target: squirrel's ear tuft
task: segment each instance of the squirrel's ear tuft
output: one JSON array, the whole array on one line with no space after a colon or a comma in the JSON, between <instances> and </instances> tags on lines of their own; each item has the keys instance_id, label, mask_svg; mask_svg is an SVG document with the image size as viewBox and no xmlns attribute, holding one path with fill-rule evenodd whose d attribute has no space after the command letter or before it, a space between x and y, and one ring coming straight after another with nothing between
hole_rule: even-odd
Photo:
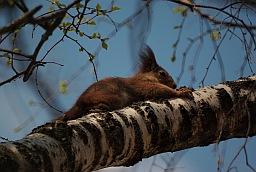
<instances>
[{"instance_id":1,"label":"squirrel's ear tuft","mask_svg":"<svg viewBox=\"0 0 256 172\"><path fill-rule=\"evenodd\" d=\"M139 54L140 58L140 72L142 72L143 73L152 71L158 67L158 65L156 61L155 56L152 50L148 45L144 45L143 49L141 50Z\"/></svg>"}]
</instances>

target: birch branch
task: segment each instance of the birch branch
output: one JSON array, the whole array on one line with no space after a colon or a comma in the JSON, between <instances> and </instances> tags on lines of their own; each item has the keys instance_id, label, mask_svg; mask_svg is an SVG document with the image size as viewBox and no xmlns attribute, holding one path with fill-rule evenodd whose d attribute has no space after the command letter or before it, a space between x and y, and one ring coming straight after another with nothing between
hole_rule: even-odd
<instances>
[{"instance_id":1,"label":"birch branch","mask_svg":"<svg viewBox=\"0 0 256 172\"><path fill-rule=\"evenodd\" d=\"M256 75L234 81L226 82L218 85L201 88L193 92L194 97L193 101L185 99L175 98L168 100L163 100L140 102L120 110L109 112L92 113L76 120L72 120L67 122L57 121L46 124L35 129L25 138L17 141L4 143L0 143L0 167L6 171L91 171L113 166L131 166L145 158L164 152L176 151L198 146L204 146L232 138L243 138L256 135Z\"/></svg>"}]
</instances>

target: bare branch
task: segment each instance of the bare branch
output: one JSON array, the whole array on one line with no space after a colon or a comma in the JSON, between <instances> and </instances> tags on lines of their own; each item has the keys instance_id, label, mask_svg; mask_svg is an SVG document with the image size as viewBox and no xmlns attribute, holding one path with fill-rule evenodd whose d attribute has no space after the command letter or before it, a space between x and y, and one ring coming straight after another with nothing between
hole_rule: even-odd
<instances>
[{"instance_id":1,"label":"bare branch","mask_svg":"<svg viewBox=\"0 0 256 172\"><path fill-rule=\"evenodd\" d=\"M19 73L6 80L2 82L0 82L0 86L5 85L3 84L9 83L21 76L24 75L25 71L23 71Z\"/></svg>"},{"instance_id":2,"label":"bare branch","mask_svg":"<svg viewBox=\"0 0 256 172\"><path fill-rule=\"evenodd\" d=\"M26 12L30 11L29 10L26 5L24 1L23 0L19 0L18 2L18 0L14 0L14 4L25 13Z\"/></svg>"},{"instance_id":3,"label":"bare branch","mask_svg":"<svg viewBox=\"0 0 256 172\"><path fill-rule=\"evenodd\" d=\"M32 11L27 12L17 19L9 24L1 28L0 29L0 34L8 33L13 32L17 29L18 29L23 26L30 22L30 20L32 20L34 14L39 11L42 7L43 6L38 6L31 10Z\"/></svg>"},{"instance_id":4,"label":"bare branch","mask_svg":"<svg viewBox=\"0 0 256 172\"><path fill-rule=\"evenodd\" d=\"M78 32L80 24L81 24L82 19L85 14L85 13L87 6L88 2L89 4L89 0L85 0L85 2L82 13L81 12L79 19L80 17L80 19L77 24L76 32Z\"/></svg>"},{"instance_id":5,"label":"bare branch","mask_svg":"<svg viewBox=\"0 0 256 172\"><path fill-rule=\"evenodd\" d=\"M26 70L25 74L24 75L23 81L26 82L28 80L32 73L35 67L35 63L36 63L37 56L40 50L43 45L48 39L52 34L53 32L59 25L63 19L66 13L66 10L67 9L59 11L59 12L56 19L50 24L48 28L42 36L40 41L37 46L32 56L32 59L29 65Z\"/></svg>"},{"instance_id":6,"label":"bare branch","mask_svg":"<svg viewBox=\"0 0 256 172\"><path fill-rule=\"evenodd\" d=\"M254 25L248 25L241 19L235 16L230 13L226 12L224 9L228 8L227 7L221 8L210 6L201 5L192 3L190 1L186 0L170 0L168 1L174 2L179 4L184 5L190 8L192 10L190 11L195 11L201 15L201 17L206 18L213 22L217 24L229 26L227 27L239 27L244 28L248 31L252 38L254 43L255 48L256 50L256 42L254 38L254 33L250 30L252 29L256 29L256 26ZM230 22L220 21L216 19L210 15L206 14L198 8L206 8L216 10L221 12L232 18L234 20L236 20L240 22L242 24ZM243 2L239 2L242 4L243 4Z\"/></svg>"}]
</instances>

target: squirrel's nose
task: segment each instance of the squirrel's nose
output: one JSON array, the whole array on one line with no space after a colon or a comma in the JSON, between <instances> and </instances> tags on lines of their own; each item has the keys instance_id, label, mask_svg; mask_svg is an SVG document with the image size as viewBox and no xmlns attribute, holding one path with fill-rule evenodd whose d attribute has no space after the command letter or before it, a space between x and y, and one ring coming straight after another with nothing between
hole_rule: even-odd
<instances>
[{"instance_id":1,"label":"squirrel's nose","mask_svg":"<svg viewBox=\"0 0 256 172\"><path fill-rule=\"evenodd\" d=\"M174 89L178 86L176 85L178 84L174 83L172 88Z\"/></svg>"}]
</instances>

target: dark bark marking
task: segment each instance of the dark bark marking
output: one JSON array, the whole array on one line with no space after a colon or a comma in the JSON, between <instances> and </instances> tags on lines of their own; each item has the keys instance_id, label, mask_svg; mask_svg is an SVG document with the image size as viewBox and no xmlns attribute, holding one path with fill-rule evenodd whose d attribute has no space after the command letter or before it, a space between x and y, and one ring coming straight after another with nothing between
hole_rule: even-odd
<instances>
[{"instance_id":1,"label":"dark bark marking","mask_svg":"<svg viewBox=\"0 0 256 172\"><path fill-rule=\"evenodd\" d=\"M236 99L236 101L239 96L240 98L239 93L240 95L240 90L243 89L248 90L255 89L256 86L255 81L256 80L252 80L248 78L239 78L245 80L241 82L227 81L222 84L228 85L231 89Z\"/></svg>"},{"instance_id":2,"label":"dark bark marking","mask_svg":"<svg viewBox=\"0 0 256 172\"><path fill-rule=\"evenodd\" d=\"M248 101L247 104L248 110L250 114L251 130L249 132L249 136L254 136L256 132L256 126L255 128L256 124L256 114L255 116L256 108L256 102Z\"/></svg>"},{"instance_id":3,"label":"dark bark marking","mask_svg":"<svg viewBox=\"0 0 256 172\"><path fill-rule=\"evenodd\" d=\"M30 153L31 150L30 149L28 146L23 143L21 143L18 141L13 143L21 154L33 167L38 169L40 168L42 164L41 159L37 154L34 154L33 157ZM33 151L31 152L35 153L35 151Z\"/></svg>"},{"instance_id":4,"label":"dark bark marking","mask_svg":"<svg viewBox=\"0 0 256 172\"><path fill-rule=\"evenodd\" d=\"M102 139L101 133L98 128L90 123L86 122L81 122L81 125L88 130L88 132L96 134L92 136L96 136L97 137L93 137L94 144L95 148L95 156L93 162L91 166L91 170L89 171L91 171L99 164L100 158L102 154L101 143L101 137Z\"/></svg>"},{"instance_id":5,"label":"dark bark marking","mask_svg":"<svg viewBox=\"0 0 256 172\"><path fill-rule=\"evenodd\" d=\"M180 142L187 141L188 138L191 137L192 133L192 117L194 117L190 115L188 111L187 111L183 105L180 105L180 110L182 117L182 122L180 124L179 133L184 133L186 134L179 135L176 137Z\"/></svg>"},{"instance_id":6,"label":"dark bark marking","mask_svg":"<svg viewBox=\"0 0 256 172\"><path fill-rule=\"evenodd\" d=\"M114 112L120 117L125 124L127 128L131 126L131 125L126 115L118 111Z\"/></svg>"},{"instance_id":7,"label":"dark bark marking","mask_svg":"<svg viewBox=\"0 0 256 172\"><path fill-rule=\"evenodd\" d=\"M18 160L15 158L15 154L11 151L5 147L4 146L0 146L0 164L6 164L3 166L1 166L1 170L3 170L5 172L12 172L19 171L20 169L19 163L15 160Z\"/></svg>"},{"instance_id":8,"label":"dark bark marking","mask_svg":"<svg viewBox=\"0 0 256 172\"><path fill-rule=\"evenodd\" d=\"M104 118L104 120L98 119L97 117L97 120L101 126L105 129L106 137L108 138L109 142L109 146L112 147L113 153L113 161L116 161L116 157L122 153L124 148L124 135L123 131L122 126L119 121L115 119L111 113L106 113L108 114L102 114L102 115ZM108 153L104 155L104 159L101 161L101 165L104 166L105 166L109 158L109 152L106 152ZM109 139L110 138L112 139Z\"/></svg>"},{"instance_id":9,"label":"dark bark marking","mask_svg":"<svg viewBox=\"0 0 256 172\"><path fill-rule=\"evenodd\" d=\"M155 115L154 110L151 106L147 106L146 105L145 110L147 114L146 124L149 134L151 134L152 135L151 140L151 142L152 146L156 146L158 142L158 137L154 137L157 136L158 136L159 130L159 126L156 114Z\"/></svg>"},{"instance_id":10,"label":"dark bark marking","mask_svg":"<svg viewBox=\"0 0 256 172\"><path fill-rule=\"evenodd\" d=\"M161 152L165 152L166 148L166 147L170 147L171 144L172 146L172 142L170 142L170 131L166 129L162 130L160 130L160 134L159 135L161 139L159 139L159 142L157 146L159 151ZM171 140L174 142L174 139Z\"/></svg>"},{"instance_id":11,"label":"dark bark marking","mask_svg":"<svg viewBox=\"0 0 256 172\"><path fill-rule=\"evenodd\" d=\"M218 89L216 96L217 94L217 97L220 103L220 105L223 111L227 116L231 116L234 113L233 108L233 101L231 97L228 93L224 88L218 88L217 91Z\"/></svg>"},{"instance_id":12,"label":"dark bark marking","mask_svg":"<svg viewBox=\"0 0 256 172\"><path fill-rule=\"evenodd\" d=\"M138 152L138 157L134 159L134 163L133 161L134 164L141 160L142 160L142 159L144 152L144 143L142 137L142 133L140 129L140 127L136 119L135 118L131 118L132 122L133 127L134 125L135 135L135 152Z\"/></svg>"},{"instance_id":13,"label":"dark bark marking","mask_svg":"<svg viewBox=\"0 0 256 172\"><path fill-rule=\"evenodd\" d=\"M74 131L77 131L77 135L78 134L80 139L81 139L86 146L88 143L88 136L86 132L81 129L82 128L76 125L74 125L72 126ZM82 164L79 163L80 166L78 167L77 165L76 168L77 169L81 170L82 168ZM77 150L75 151L79 152L82 150ZM83 161L87 162L87 159L86 159Z\"/></svg>"},{"instance_id":14,"label":"dark bark marking","mask_svg":"<svg viewBox=\"0 0 256 172\"><path fill-rule=\"evenodd\" d=\"M234 97L234 103L233 107L237 114L241 114L241 115L237 116L237 121L241 121L237 123L234 132L239 133L241 133L241 138L246 136L246 133L242 133L240 132L248 129L248 112L246 111L241 111L242 109L246 109L245 104L246 102L247 104L247 106L250 113L251 131L250 129L249 135L255 135L256 129L256 119L255 110L256 112L256 103L254 102L249 102L251 101L247 100L247 96L243 96L243 98L240 94L242 89L251 91L250 90L254 91L256 88L255 80L252 80L248 78L239 78L243 80L242 82L236 81L237 82L231 81L226 81L224 84L228 85L231 89ZM241 123L242 120L245 123ZM247 114L242 114L240 113L245 113Z\"/></svg>"},{"instance_id":15,"label":"dark bark marking","mask_svg":"<svg viewBox=\"0 0 256 172\"><path fill-rule=\"evenodd\" d=\"M34 133L40 133L45 134L53 138L58 141L66 153L67 157L67 162L65 162L62 164L61 165L61 169L63 169L63 170L68 168L68 170L73 170L75 167L75 162L71 161L73 160L75 156L72 152L73 152L71 148L72 136L72 130L70 126L65 122L61 121L57 121L54 123L46 123L45 125L38 127L31 132Z\"/></svg>"},{"instance_id":16,"label":"dark bark marking","mask_svg":"<svg viewBox=\"0 0 256 172\"><path fill-rule=\"evenodd\" d=\"M81 139L86 146L88 143L88 138L87 133L82 130L79 126L75 125L73 125L73 130L77 131L77 135L78 134L80 139Z\"/></svg>"},{"instance_id":17,"label":"dark bark marking","mask_svg":"<svg viewBox=\"0 0 256 172\"><path fill-rule=\"evenodd\" d=\"M135 142L134 153L133 155L135 156L131 156L129 160L128 160L122 165L129 167L127 166L131 166L137 163L142 160L144 153L144 143L142 138L142 134L140 128L140 127L136 119L132 117L130 118L132 122L132 123L135 133ZM132 147L131 149L133 149Z\"/></svg>"},{"instance_id":18,"label":"dark bark marking","mask_svg":"<svg viewBox=\"0 0 256 172\"><path fill-rule=\"evenodd\" d=\"M215 112L209 104L205 102L202 102L201 105L200 109L202 114L198 117L200 117L201 127L202 127L202 131L199 132L201 132L208 133L203 136L205 137L199 137L199 142L205 141L209 142L210 141L214 138L216 138L216 133L219 133L217 132L211 132L214 131L218 131L218 126L222 125L220 124L218 125L217 115L216 117L217 112Z\"/></svg>"},{"instance_id":19,"label":"dark bark marking","mask_svg":"<svg viewBox=\"0 0 256 172\"><path fill-rule=\"evenodd\" d=\"M168 100L165 100L163 103L172 111L173 111L173 107Z\"/></svg>"},{"instance_id":20,"label":"dark bark marking","mask_svg":"<svg viewBox=\"0 0 256 172\"><path fill-rule=\"evenodd\" d=\"M33 168L37 169L41 168L41 167L46 169L47 168L49 172L53 171L52 170L52 164L49 156L49 152L43 147L42 147L39 145L35 144L31 144L31 140L26 138L21 141L23 142L18 141L14 143L13 143L25 159L31 164ZM28 143L30 146L31 147L27 146ZM38 156L38 155L42 155L43 156ZM26 143L27 141L27 144Z\"/></svg>"},{"instance_id":21,"label":"dark bark marking","mask_svg":"<svg viewBox=\"0 0 256 172\"><path fill-rule=\"evenodd\" d=\"M139 105L133 104L134 105L130 106L132 108L141 116L144 118L145 118L145 113L144 112Z\"/></svg>"},{"instance_id":22,"label":"dark bark marking","mask_svg":"<svg viewBox=\"0 0 256 172\"><path fill-rule=\"evenodd\" d=\"M167 128L171 128L172 126L172 122L166 115L165 117L165 122L167 126Z\"/></svg>"},{"instance_id":23,"label":"dark bark marking","mask_svg":"<svg viewBox=\"0 0 256 172\"><path fill-rule=\"evenodd\" d=\"M131 127L132 123L130 123L126 115L117 111L115 112L121 119L122 117L122 119L124 122L127 128ZM129 151L125 151L125 153L121 156L118 157L117 161L120 160L124 159L128 155ZM127 150L130 150L131 148L131 141L130 139ZM125 146L125 139L123 142L123 146Z\"/></svg>"}]
</instances>

